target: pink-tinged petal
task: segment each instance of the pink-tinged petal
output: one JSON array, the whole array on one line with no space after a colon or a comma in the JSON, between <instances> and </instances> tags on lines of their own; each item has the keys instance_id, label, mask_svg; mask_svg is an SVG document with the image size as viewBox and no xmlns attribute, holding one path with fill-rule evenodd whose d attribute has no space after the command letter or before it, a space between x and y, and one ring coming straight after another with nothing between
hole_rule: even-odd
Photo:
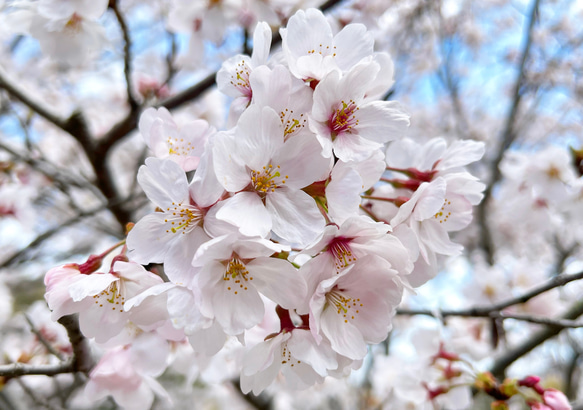
<instances>
[{"instance_id":1,"label":"pink-tinged petal","mask_svg":"<svg viewBox=\"0 0 583 410\"><path fill-rule=\"evenodd\" d=\"M480 180L466 172L461 172L459 173L448 173L443 176L447 183L448 196L450 192L452 193L462 195L471 205L475 205L479 204L483 197L483 192L486 185L479 181Z\"/></svg>"},{"instance_id":2,"label":"pink-tinged petal","mask_svg":"<svg viewBox=\"0 0 583 410\"><path fill-rule=\"evenodd\" d=\"M241 384L241 391L246 394L252 391L254 395L258 395L274 381L278 374L281 366L281 363L277 360L273 360L270 366L266 369L260 372L250 375L241 374L240 382Z\"/></svg>"},{"instance_id":3,"label":"pink-tinged petal","mask_svg":"<svg viewBox=\"0 0 583 410\"><path fill-rule=\"evenodd\" d=\"M246 168L242 158L234 153L234 147L236 147L236 140L234 136L224 132L220 132L214 137L212 150L213 164L218 182L229 192L236 192L241 190L251 183L251 179L249 173Z\"/></svg>"},{"instance_id":4,"label":"pink-tinged petal","mask_svg":"<svg viewBox=\"0 0 583 410\"><path fill-rule=\"evenodd\" d=\"M462 245L451 242L448 233L441 227L439 223L431 220L427 220L420 224L419 232L419 236L422 242L423 242L430 248L437 253L448 255L458 255L463 249Z\"/></svg>"},{"instance_id":5,"label":"pink-tinged petal","mask_svg":"<svg viewBox=\"0 0 583 410\"><path fill-rule=\"evenodd\" d=\"M333 143L334 153L339 159L345 162L352 161L362 161L369 157L376 151L382 148L382 144L363 138L359 135L348 132L341 132L336 138Z\"/></svg>"},{"instance_id":6,"label":"pink-tinged petal","mask_svg":"<svg viewBox=\"0 0 583 410\"><path fill-rule=\"evenodd\" d=\"M212 320L202 315L199 309L198 304L193 292L186 288L180 286L176 286L167 290L168 299L167 306L168 310L173 326L179 329L184 329L185 334L190 335L197 330L208 327L212 324Z\"/></svg>"},{"instance_id":7,"label":"pink-tinged petal","mask_svg":"<svg viewBox=\"0 0 583 410\"><path fill-rule=\"evenodd\" d=\"M432 250L427 253L427 257L428 263L424 258L420 258L415 261L413 271L405 279L412 287L417 288L436 276L438 272L437 266L436 255Z\"/></svg>"},{"instance_id":8,"label":"pink-tinged petal","mask_svg":"<svg viewBox=\"0 0 583 410\"><path fill-rule=\"evenodd\" d=\"M387 234L382 237L375 239L370 239L361 243L356 240L351 242L351 247L355 252L363 255L370 254L376 255L388 261L393 269L394 269L402 275L408 274L413 268L413 264L409 255L409 251L397 237L391 234Z\"/></svg>"},{"instance_id":9,"label":"pink-tinged petal","mask_svg":"<svg viewBox=\"0 0 583 410\"><path fill-rule=\"evenodd\" d=\"M366 100L382 99L387 93L394 83L394 64L388 53L384 52L375 52L373 55L373 61L379 65L380 69L379 72L383 74L375 76L367 87L366 96Z\"/></svg>"},{"instance_id":10,"label":"pink-tinged petal","mask_svg":"<svg viewBox=\"0 0 583 410\"><path fill-rule=\"evenodd\" d=\"M198 353L201 353L207 356L213 356L221 350L226 340L227 336L218 322L214 322L211 326L193 331L188 337L190 343L194 351Z\"/></svg>"},{"instance_id":11,"label":"pink-tinged petal","mask_svg":"<svg viewBox=\"0 0 583 410\"><path fill-rule=\"evenodd\" d=\"M192 265L196 267L201 267L212 261L227 260L231 258L233 251L233 243L237 237L233 238L233 235L223 235L209 240L199 246L192 260Z\"/></svg>"},{"instance_id":12,"label":"pink-tinged petal","mask_svg":"<svg viewBox=\"0 0 583 410\"><path fill-rule=\"evenodd\" d=\"M374 38L364 25L360 24L349 24L342 29L334 38L333 42L335 47L336 56L335 60L338 65L343 71L347 71L364 58L373 54L374 49Z\"/></svg>"},{"instance_id":13,"label":"pink-tinged petal","mask_svg":"<svg viewBox=\"0 0 583 410\"><path fill-rule=\"evenodd\" d=\"M271 69L266 66L257 67L250 76L250 81L253 92L253 103L262 106L266 106L275 107L279 106L284 98L289 98L291 87L291 79L290 74L286 67L278 65Z\"/></svg>"},{"instance_id":14,"label":"pink-tinged petal","mask_svg":"<svg viewBox=\"0 0 583 410\"><path fill-rule=\"evenodd\" d=\"M260 323L263 319L265 310L263 302L256 289L251 285L241 287L233 283L231 287L227 283L222 283L212 290L213 293L212 298L213 309L216 320L220 323L226 333L232 335L236 335ZM212 292L208 288L207 292Z\"/></svg>"},{"instance_id":15,"label":"pink-tinged petal","mask_svg":"<svg viewBox=\"0 0 583 410\"><path fill-rule=\"evenodd\" d=\"M178 203L188 200L188 183L185 173L179 165L174 162L169 160L150 157L146 159L145 166L140 167L138 174L138 181L149 199L157 206L164 209L172 205L173 202Z\"/></svg>"},{"instance_id":16,"label":"pink-tinged petal","mask_svg":"<svg viewBox=\"0 0 583 410\"><path fill-rule=\"evenodd\" d=\"M256 105L251 105L241 116L237 125L236 134L236 144L229 149L233 156L237 156L240 160L252 170L260 171L263 166L268 165L268 161L272 158L275 152L283 145L284 139L284 129L278 114L270 107L260 107Z\"/></svg>"},{"instance_id":17,"label":"pink-tinged petal","mask_svg":"<svg viewBox=\"0 0 583 410\"><path fill-rule=\"evenodd\" d=\"M386 164L384 160L384 154L380 151L374 151L370 157L362 161L354 162L348 162L349 166L357 171L362 179L363 183L363 191L367 190L377 183L384 172L386 168ZM338 166L337 162L336 166Z\"/></svg>"},{"instance_id":18,"label":"pink-tinged petal","mask_svg":"<svg viewBox=\"0 0 583 410\"><path fill-rule=\"evenodd\" d=\"M442 178L438 178L429 183L422 183L413 196L413 197L417 196L418 198L413 211L413 218L417 221L423 221L432 218L440 209L444 204L446 192L446 181Z\"/></svg>"},{"instance_id":19,"label":"pink-tinged petal","mask_svg":"<svg viewBox=\"0 0 583 410\"><path fill-rule=\"evenodd\" d=\"M216 176L212 156L212 147L210 143L201 158L200 162L189 188L190 195L194 201L199 207L204 208L208 207L217 202L224 192L224 188L219 182Z\"/></svg>"},{"instance_id":20,"label":"pink-tinged petal","mask_svg":"<svg viewBox=\"0 0 583 410\"><path fill-rule=\"evenodd\" d=\"M170 352L169 346L167 341L155 333L143 333L133 341L130 351L130 360L135 369L141 374L156 377L160 376L167 367L167 358Z\"/></svg>"},{"instance_id":21,"label":"pink-tinged petal","mask_svg":"<svg viewBox=\"0 0 583 410\"><path fill-rule=\"evenodd\" d=\"M243 96L250 97L250 91L248 80L252 64L248 56L239 54L232 57L224 61L221 67L217 73L216 79L217 87L219 91L231 97L235 98Z\"/></svg>"},{"instance_id":22,"label":"pink-tinged petal","mask_svg":"<svg viewBox=\"0 0 583 410\"><path fill-rule=\"evenodd\" d=\"M327 376L327 369L336 369L338 365L335 354L328 342L323 342L318 345L309 330L295 329L292 333L292 337L287 341L288 348L295 358L310 365L320 376Z\"/></svg>"},{"instance_id":23,"label":"pink-tinged petal","mask_svg":"<svg viewBox=\"0 0 583 410\"><path fill-rule=\"evenodd\" d=\"M286 260L266 257L259 257L246 264L249 275L253 277L253 284L257 289L261 293L279 305L286 309L294 309L303 301L306 295L306 284L303 278L292 264Z\"/></svg>"},{"instance_id":24,"label":"pink-tinged petal","mask_svg":"<svg viewBox=\"0 0 583 410\"><path fill-rule=\"evenodd\" d=\"M362 335L358 329L350 322L346 322L342 314L338 314L334 307L328 306L322 313L321 322L322 332L329 340L334 351L342 355L352 359L357 360L364 358L367 352L367 347Z\"/></svg>"},{"instance_id":25,"label":"pink-tinged petal","mask_svg":"<svg viewBox=\"0 0 583 410\"><path fill-rule=\"evenodd\" d=\"M448 232L453 231L458 231L468 226L472 219L472 204L464 197L460 195L452 194L448 192L444 203L441 208L431 220L440 224L442 229Z\"/></svg>"},{"instance_id":26,"label":"pink-tinged petal","mask_svg":"<svg viewBox=\"0 0 583 410\"><path fill-rule=\"evenodd\" d=\"M177 286L175 284L168 282L163 282L148 288L142 292L137 295L126 300L124 304L124 311L130 311L132 308L140 306L142 302L151 296L158 296Z\"/></svg>"},{"instance_id":27,"label":"pink-tinged petal","mask_svg":"<svg viewBox=\"0 0 583 410\"><path fill-rule=\"evenodd\" d=\"M83 310L79 313L79 318L80 330L86 337L95 338L96 343L104 343L120 333L126 324L128 319L128 313L124 312L121 307L117 308L103 305L103 307Z\"/></svg>"},{"instance_id":28,"label":"pink-tinged petal","mask_svg":"<svg viewBox=\"0 0 583 410\"><path fill-rule=\"evenodd\" d=\"M248 236L254 236L267 237L272 227L272 219L270 214L266 209L258 195L253 192L240 192L224 201L222 206L217 213L216 217L227 222L239 227L241 234Z\"/></svg>"},{"instance_id":29,"label":"pink-tinged petal","mask_svg":"<svg viewBox=\"0 0 583 410\"><path fill-rule=\"evenodd\" d=\"M252 347L245 355L243 359L241 374L248 376L261 372L269 368L274 361L278 362L279 357L281 349L281 344L290 338L291 334L281 333L273 337Z\"/></svg>"},{"instance_id":30,"label":"pink-tinged petal","mask_svg":"<svg viewBox=\"0 0 583 410\"><path fill-rule=\"evenodd\" d=\"M142 264L147 264L151 262L160 263L164 261L167 251L174 241L179 238L179 234L168 233L168 223L164 222L166 217L164 213L157 212L147 215L137 222L128 235L127 244L129 250L128 255L132 260Z\"/></svg>"},{"instance_id":31,"label":"pink-tinged petal","mask_svg":"<svg viewBox=\"0 0 583 410\"><path fill-rule=\"evenodd\" d=\"M364 138L375 142L384 143L404 136L410 124L409 115L403 112L398 103L390 101L374 101L360 106L356 116L359 122L355 128L357 133Z\"/></svg>"},{"instance_id":32,"label":"pink-tinged petal","mask_svg":"<svg viewBox=\"0 0 583 410\"><path fill-rule=\"evenodd\" d=\"M311 114L311 118L316 121L325 124L329 119L335 106L343 99L339 91L339 87L341 79L341 74L337 71L332 71L322 79L314 91L313 98L313 105Z\"/></svg>"},{"instance_id":33,"label":"pink-tinged petal","mask_svg":"<svg viewBox=\"0 0 583 410\"><path fill-rule=\"evenodd\" d=\"M444 170L464 166L481 159L485 152L485 143L471 140L459 140L453 142L447 150L437 165L437 170Z\"/></svg>"},{"instance_id":34,"label":"pink-tinged petal","mask_svg":"<svg viewBox=\"0 0 583 410\"><path fill-rule=\"evenodd\" d=\"M266 64L269 55L272 37L272 32L270 26L265 22L259 22L256 26L254 31L253 38L253 50L251 58L252 63L254 68L256 68L260 65Z\"/></svg>"},{"instance_id":35,"label":"pink-tinged petal","mask_svg":"<svg viewBox=\"0 0 583 410\"><path fill-rule=\"evenodd\" d=\"M110 284L119 279L115 276L108 273L95 273L90 275L84 275L84 278L69 286L69 293L73 301L77 302L82 300L87 297L96 295L108 287Z\"/></svg>"},{"instance_id":36,"label":"pink-tinged petal","mask_svg":"<svg viewBox=\"0 0 583 410\"><path fill-rule=\"evenodd\" d=\"M193 256L198 248L200 246L210 239L210 238L202 228L197 227L185 235L179 235L182 237L176 240L173 245L168 251L164 260L164 268L168 278L171 282L188 287L191 286L193 277L197 271L192 265Z\"/></svg>"},{"instance_id":37,"label":"pink-tinged petal","mask_svg":"<svg viewBox=\"0 0 583 410\"><path fill-rule=\"evenodd\" d=\"M332 165L332 158L325 158L320 155L320 145L312 135L297 135L287 141L273 157L272 162L274 166L279 165L282 175L287 176L285 186L291 189L300 189L305 187L316 181L326 180L329 176Z\"/></svg>"},{"instance_id":38,"label":"pink-tinged petal","mask_svg":"<svg viewBox=\"0 0 583 410\"><path fill-rule=\"evenodd\" d=\"M337 93L341 98L336 100L336 102L354 100L358 105L364 97L367 89L375 77L377 77L379 73L380 67L377 63L367 58L365 61L363 61L350 69L341 79Z\"/></svg>"},{"instance_id":39,"label":"pink-tinged petal","mask_svg":"<svg viewBox=\"0 0 583 410\"><path fill-rule=\"evenodd\" d=\"M279 236L289 242L296 243L300 246L304 246L314 240L322 231L325 225L325 221L316 204L313 198L302 191L295 191L284 188L280 188L268 195L266 201L266 206L273 222L272 230Z\"/></svg>"},{"instance_id":40,"label":"pink-tinged petal","mask_svg":"<svg viewBox=\"0 0 583 410\"><path fill-rule=\"evenodd\" d=\"M338 170L335 169L342 162L338 161L332 174L332 179L326 187L326 196L329 214L335 223L340 225L348 218L357 214L361 200L360 193L363 189L363 184L360 175L353 169L348 167L344 167Z\"/></svg>"}]
</instances>

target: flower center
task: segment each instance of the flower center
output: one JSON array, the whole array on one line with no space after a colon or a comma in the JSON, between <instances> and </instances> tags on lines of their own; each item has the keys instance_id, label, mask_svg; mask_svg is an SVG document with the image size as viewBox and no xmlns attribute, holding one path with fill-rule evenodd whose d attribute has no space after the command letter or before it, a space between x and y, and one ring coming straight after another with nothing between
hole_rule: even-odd
<instances>
[{"instance_id":1,"label":"flower center","mask_svg":"<svg viewBox=\"0 0 583 410\"><path fill-rule=\"evenodd\" d=\"M328 246L328 250L334 257L337 273L342 269L346 267L350 264L356 262L357 257L353 255L350 245L351 238L338 237L333 240Z\"/></svg>"},{"instance_id":2,"label":"flower center","mask_svg":"<svg viewBox=\"0 0 583 410\"><path fill-rule=\"evenodd\" d=\"M446 198L441 208L434 216L435 219L439 221L439 223L443 223L447 221L451 215L451 212L448 211L449 207L450 204L451 206L451 202Z\"/></svg>"},{"instance_id":3,"label":"flower center","mask_svg":"<svg viewBox=\"0 0 583 410\"><path fill-rule=\"evenodd\" d=\"M231 289L236 296L239 290L247 290L246 282L254 280L249 274L249 272L246 268L245 264L237 258L234 258L230 260L222 280L226 282L227 290L231 291Z\"/></svg>"},{"instance_id":4,"label":"flower center","mask_svg":"<svg viewBox=\"0 0 583 410\"><path fill-rule=\"evenodd\" d=\"M284 128L284 140L297 133L301 128L305 127L306 121L303 113L298 117L294 116L294 111L286 108L285 111L281 111L279 114L280 119Z\"/></svg>"},{"instance_id":5,"label":"flower center","mask_svg":"<svg viewBox=\"0 0 583 410\"><path fill-rule=\"evenodd\" d=\"M191 151L195 148L191 142L185 142L183 138L176 138L168 137L167 142L169 150L169 155L188 156Z\"/></svg>"},{"instance_id":6,"label":"flower center","mask_svg":"<svg viewBox=\"0 0 583 410\"><path fill-rule=\"evenodd\" d=\"M203 212L198 208L191 205L182 205L182 203L177 204L173 202L172 207L166 208L165 212L167 215L165 222L169 224L169 229L166 230L167 233L180 233L185 234L193 230L196 226L200 226L203 219Z\"/></svg>"},{"instance_id":7,"label":"flower center","mask_svg":"<svg viewBox=\"0 0 583 410\"><path fill-rule=\"evenodd\" d=\"M242 61L237 64L235 75L231 75L231 79L230 83L243 95L251 99L252 95L252 91L249 80L250 69L245 62L246 61Z\"/></svg>"},{"instance_id":8,"label":"flower center","mask_svg":"<svg viewBox=\"0 0 583 410\"><path fill-rule=\"evenodd\" d=\"M279 165L274 168L270 163L268 166L263 166L261 171L251 170L251 180L253 188L261 195L265 195L269 192L274 192L276 188L278 188L284 184L289 177L288 175L282 176L280 172L280 167Z\"/></svg>"},{"instance_id":9,"label":"flower center","mask_svg":"<svg viewBox=\"0 0 583 410\"><path fill-rule=\"evenodd\" d=\"M363 306L363 303L360 303L360 299L358 298L355 299L349 296L344 294L344 292L336 287L334 287L331 291L326 294L326 300L327 304L332 305L336 308L338 314L343 315L345 324L350 319L355 319L355 314L359 314L359 308Z\"/></svg>"},{"instance_id":10,"label":"flower center","mask_svg":"<svg viewBox=\"0 0 583 410\"><path fill-rule=\"evenodd\" d=\"M343 100L333 112L329 119L328 124L332 134L332 139L334 139L338 134L346 132L351 132L351 129L359 124L359 120L356 119L355 114L359 109L354 101L350 100L348 103Z\"/></svg>"},{"instance_id":11,"label":"flower center","mask_svg":"<svg viewBox=\"0 0 583 410\"><path fill-rule=\"evenodd\" d=\"M319 46L310 50L308 50L307 54L319 54L323 56L325 56L332 55L334 58L336 55L336 46L332 46L332 48L329 46L323 46L323 44L319 44Z\"/></svg>"},{"instance_id":12,"label":"flower center","mask_svg":"<svg viewBox=\"0 0 583 410\"><path fill-rule=\"evenodd\" d=\"M70 31L75 32L81 31L80 30L83 19L80 15L74 13L70 18L65 25L65 28Z\"/></svg>"},{"instance_id":13,"label":"flower center","mask_svg":"<svg viewBox=\"0 0 583 410\"><path fill-rule=\"evenodd\" d=\"M299 364L302 362L292 357L291 353L287 347L287 342L283 342L281 346L281 364L284 365L288 365L293 368L295 364Z\"/></svg>"},{"instance_id":14,"label":"flower center","mask_svg":"<svg viewBox=\"0 0 583 410\"><path fill-rule=\"evenodd\" d=\"M125 301L125 297L122 293L122 286L121 280L114 280L108 287L98 294L93 296L95 302L100 308L104 307L111 307L113 311L117 310L121 313L125 312L123 311L123 305Z\"/></svg>"}]
</instances>

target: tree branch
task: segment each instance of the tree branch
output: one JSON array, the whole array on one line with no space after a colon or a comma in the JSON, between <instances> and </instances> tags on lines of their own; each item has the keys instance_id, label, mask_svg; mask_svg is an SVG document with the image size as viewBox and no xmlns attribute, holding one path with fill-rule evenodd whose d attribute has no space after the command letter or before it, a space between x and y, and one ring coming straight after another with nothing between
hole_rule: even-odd
<instances>
[{"instance_id":1,"label":"tree branch","mask_svg":"<svg viewBox=\"0 0 583 410\"><path fill-rule=\"evenodd\" d=\"M126 83L126 92L131 111L136 111L139 105L137 101L135 100L133 92L133 84L131 78L131 49L132 43L129 34L129 29L124 17L117 6L117 0L110 0L109 5L115 15L121 29L124 40L124 75Z\"/></svg>"},{"instance_id":2,"label":"tree branch","mask_svg":"<svg viewBox=\"0 0 583 410\"><path fill-rule=\"evenodd\" d=\"M487 259L491 266L494 264L494 246L487 220L487 212L486 208L492 194L492 190L501 177L501 173L499 166L505 152L516 138L515 127L516 118L522 97L521 89L525 75L525 67L531 48L533 30L538 11L540 0L534 0L531 9L527 23L521 55L516 78L513 89L511 102L501 136L501 142L495 157L491 165L491 176L490 181L484 192L484 196L478 208L478 219L481 229L481 246L485 250Z\"/></svg>"},{"instance_id":3,"label":"tree branch","mask_svg":"<svg viewBox=\"0 0 583 410\"><path fill-rule=\"evenodd\" d=\"M496 360L490 371L498 378L503 380L505 371L512 363L549 339L557 335L563 328L556 326L558 327L549 327L531 336L523 343L513 349L508 350ZM562 318L566 320L572 320L576 319L583 314L583 301L579 301L572 306Z\"/></svg>"}]
</instances>

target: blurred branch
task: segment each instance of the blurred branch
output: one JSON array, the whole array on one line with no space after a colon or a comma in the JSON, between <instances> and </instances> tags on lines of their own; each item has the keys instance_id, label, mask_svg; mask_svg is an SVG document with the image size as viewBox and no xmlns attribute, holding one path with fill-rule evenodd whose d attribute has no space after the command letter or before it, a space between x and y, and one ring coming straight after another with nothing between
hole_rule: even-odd
<instances>
[{"instance_id":1,"label":"blurred branch","mask_svg":"<svg viewBox=\"0 0 583 410\"><path fill-rule=\"evenodd\" d=\"M477 307L461 310L434 310L422 309L418 310L408 309L399 309L396 314L405 315L424 315L438 317L458 316L461 317L483 317L504 319L509 318L527 321L534 323L546 324L558 327L580 327L582 323L577 322L563 321L556 319L552 319L522 315L514 315L502 313L502 310L512 306L524 303L533 298L552 289L564 286L570 282L583 279L583 271L573 274L565 274L555 276L542 285L535 288L524 294L508 300L487 306Z\"/></svg>"},{"instance_id":2,"label":"blurred branch","mask_svg":"<svg viewBox=\"0 0 583 410\"><path fill-rule=\"evenodd\" d=\"M549 339L557 335L563 329L558 326L556 327L549 327L541 331L529 336L528 340L513 349L506 350L503 355L502 355L496 359L494 364L490 370L494 375L500 379L502 379L507 368L515 361L529 352ZM565 320L572 320L576 319L583 314L583 301L579 301L572 306L562 318Z\"/></svg>"},{"instance_id":3,"label":"blurred branch","mask_svg":"<svg viewBox=\"0 0 583 410\"><path fill-rule=\"evenodd\" d=\"M34 112L61 129L66 131L67 123L67 119L61 117L55 113L51 112L49 108L44 106L40 103L35 101L28 96L26 92L11 82L8 78L4 70L0 65L0 89L3 89L12 97L17 99Z\"/></svg>"},{"instance_id":4,"label":"blurred branch","mask_svg":"<svg viewBox=\"0 0 583 410\"><path fill-rule=\"evenodd\" d=\"M0 365L0 376L9 377L18 377L26 375L41 375L52 376L58 374L80 372L88 374L94 365L89 345L87 340L80 331L77 315L69 315L60 318L58 322L66 328L73 352L73 356L67 361L52 365L33 365L22 363L15 363L7 365Z\"/></svg>"},{"instance_id":5,"label":"blurred branch","mask_svg":"<svg viewBox=\"0 0 583 410\"><path fill-rule=\"evenodd\" d=\"M14 159L27 164L33 169L49 178L49 179L57 181L65 185L69 185L90 190L94 194L100 199L103 200L104 198L101 192L89 181L75 175L70 172L66 172L57 168L56 166L48 162L30 157L19 153L15 150L1 142L0 143L0 149L9 153Z\"/></svg>"},{"instance_id":6,"label":"blurred branch","mask_svg":"<svg viewBox=\"0 0 583 410\"><path fill-rule=\"evenodd\" d=\"M114 13L121 29L124 40L124 75L126 83L127 96L131 111L136 111L139 105L137 101L135 100L133 92L133 86L131 76L131 51L132 43L129 35L129 31L127 23L124 17L117 6L117 0L110 0L109 7Z\"/></svg>"},{"instance_id":7,"label":"blurred branch","mask_svg":"<svg viewBox=\"0 0 583 410\"><path fill-rule=\"evenodd\" d=\"M63 361L65 359L62 354L58 351L48 342L44 336L34 325L34 324L28 315L25 312L24 316L29 325L31 330L36 336L40 343L46 348L48 352L52 354L60 360Z\"/></svg>"},{"instance_id":8,"label":"blurred branch","mask_svg":"<svg viewBox=\"0 0 583 410\"><path fill-rule=\"evenodd\" d=\"M158 107L164 107L170 110L178 108L185 104L193 101L198 98L215 85L215 80L217 72L216 71L209 74L197 83L167 99L156 105ZM99 146L96 148L100 152L106 152L125 136L137 127L139 113L139 109L134 112L131 112L122 120L113 126L100 140ZM323 3L319 8L323 13L341 2L341 0L330 0ZM281 37L279 31L275 31L272 36L272 41L271 45L272 49L281 42ZM252 49L248 51L252 53Z\"/></svg>"},{"instance_id":9,"label":"blurred branch","mask_svg":"<svg viewBox=\"0 0 583 410\"><path fill-rule=\"evenodd\" d=\"M516 138L515 127L516 118L522 97L521 88L523 84L525 76L525 66L531 49L533 29L537 17L540 0L534 0L531 7L524 36L523 45L515 82L512 93L512 98L501 136L501 142L495 157L491 165L491 175L490 180L484 192L484 197L478 208L478 218L481 229L481 245L485 252L488 261L492 266L494 263L494 246L487 219L487 212L486 208L491 197L493 188L501 178L501 173L499 166L505 152Z\"/></svg>"},{"instance_id":10,"label":"blurred branch","mask_svg":"<svg viewBox=\"0 0 583 410\"><path fill-rule=\"evenodd\" d=\"M4 268L11 265L36 248L56 234L65 228L79 222L83 219L94 215L108 208L104 205L95 209L81 213L55 227L46 231L38 236L24 248L0 263L0 269Z\"/></svg>"}]
</instances>

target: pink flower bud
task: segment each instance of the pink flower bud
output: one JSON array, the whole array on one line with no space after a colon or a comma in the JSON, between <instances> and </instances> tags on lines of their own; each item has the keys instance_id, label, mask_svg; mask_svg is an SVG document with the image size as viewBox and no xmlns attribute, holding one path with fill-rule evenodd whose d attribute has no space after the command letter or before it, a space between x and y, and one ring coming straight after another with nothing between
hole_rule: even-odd
<instances>
[{"instance_id":1,"label":"pink flower bud","mask_svg":"<svg viewBox=\"0 0 583 410\"><path fill-rule=\"evenodd\" d=\"M571 410L572 408L566 396L560 391L551 388L546 390L543 395L543 401L550 409L555 410Z\"/></svg>"}]
</instances>

